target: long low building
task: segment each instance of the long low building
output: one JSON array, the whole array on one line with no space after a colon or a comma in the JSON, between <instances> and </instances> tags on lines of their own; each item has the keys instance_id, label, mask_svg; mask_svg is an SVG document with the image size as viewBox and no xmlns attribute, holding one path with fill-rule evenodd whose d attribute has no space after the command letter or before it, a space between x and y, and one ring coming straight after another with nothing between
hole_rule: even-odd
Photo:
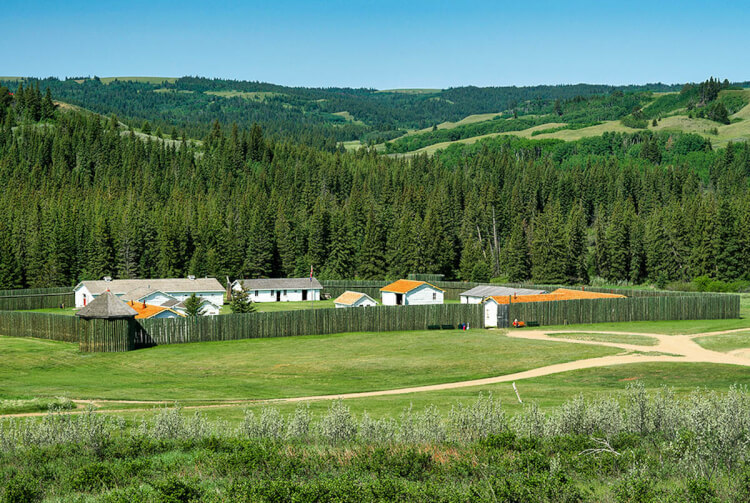
<instances>
[{"instance_id":1,"label":"long low building","mask_svg":"<svg viewBox=\"0 0 750 503\"><path fill-rule=\"evenodd\" d=\"M178 303L183 301L194 294L215 306L221 307L224 303L225 289L216 278L196 278L191 276L187 278L149 279L110 279L83 281L74 288L76 308L83 307L105 292L109 292L125 301L139 301L154 305L161 305L171 302Z\"/></svg>"},{"instance_id":2,"label":"long low building","mask_svg":"<svg viewBox=\"0 0 750 503\"><path fill-rule=\"evenodd\" d=\"M258 279L238 279L232 283L232 291L239 291L243 290L248 293L249 300L253 302L317 301L321 299L321 294L322 286L316 278L305 277L303 278L280 278Z\"/></svg>"},{"instance_id":3,"label":"long low building","mask_svg":"<svg viewBox=\"0 0 750 503\"><path fill-rule=\"evenodd\" d=\"M574 290L561 288L549 293L532 295L506 296L490 296L484 300L485 322L485 327L497 327L499 323L500 306L517 303L538 302L548 302L566 300L593 299L618 298L625 298L625 295L603 293L580 290Z\"/></svg>"},{"instance_id":4,"label":"long low building","mask_svg":"<svg viewBox=\"0 0 750 503\"><path fill-rule=\"evenodd\" d=\"M519 296L545 294L546 290L541 290L507 287L503 286L485 285L479 285L460 294L460 302L463 304L477 304L482 303L485 298L496 296Z\"/></svg>"}]
</instances>

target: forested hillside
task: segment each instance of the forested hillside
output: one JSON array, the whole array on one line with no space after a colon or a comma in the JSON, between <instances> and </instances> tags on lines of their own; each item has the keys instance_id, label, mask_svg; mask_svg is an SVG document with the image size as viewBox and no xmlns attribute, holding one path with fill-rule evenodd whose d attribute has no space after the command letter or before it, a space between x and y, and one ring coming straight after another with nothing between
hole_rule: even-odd
<instances>
[{"instance_id":1,"label":"forested hillside","mask_svg":"<svg viewBox=\"0 0 750 503\"><path fill-rule=\"evenodd\" d=\"M652 84L642 86L572 85L522 87L465 87L419 92L381 91L371 89L287 87L268 83L187 77L166 80L146 79L135 81L76 78L61 80L54 78L21 80L24 86L39 86L42 93L49 87L57 99L106 115L115 114L132 127L140 128L146 120L155 131L158 127L166 135L200 138L208 134L214 119L226 128L235 122L241 128L249 128L254 123L260 123L268 136L289 138L297 142L331 150L335 149L337 142L355 140L378 143L400 136L408 130L428 127L447 121L456 121L471 114L509 112L529 114L550 112L556 99L564 102L585 97L607 95L615 91L630 93L646 91L677 91L679 86ZM0 84L13 90L20 82L0 79Z\"/></svg>"},{"instance_id":2,"label":"forested hillside","mask_svg":"<svg viewBox=\"0 0 750 503\"><path fill-rule=\"evenodd\" d=\"M264 136L260 128L222 128L217 122L200 147L144 140L118 128L118 123L92 114L50 108L51 98L29 87L14 96L0 88L0 208L0 287L71 285L85 278L205 275L240 277L305 275L312 264L319 278L396 278L411 272L442 273L448 278L486 280L493 276L550 283L600 276L612 281L681 281L705 275L725 280L747 277L750 260L750 148L745 144L714 151L701 136L662 133L611 134L570 143L501 138L475 145L454 147L434 157L418 156L410 160L392 159L364 149L354 153L329 152Z\"/></svg>"}]
</instances>

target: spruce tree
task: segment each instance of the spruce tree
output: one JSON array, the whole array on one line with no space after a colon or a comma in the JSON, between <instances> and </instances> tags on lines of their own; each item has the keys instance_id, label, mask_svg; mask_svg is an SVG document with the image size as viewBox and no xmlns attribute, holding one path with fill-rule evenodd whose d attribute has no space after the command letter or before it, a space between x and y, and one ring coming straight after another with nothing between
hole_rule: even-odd
<instances>
[{"instance_id":1,"label":"spruce tree","mask_svg":"<svg viewBox=\"0 0 750 503\"><path fill-rule=\"evenodd\" d=\"M531 269L531 264L530 253L527 236L525 230L525 223L518 218L511 227L511 232L505 254L505 261L507 265L507 273L509 281L514 282L522 282L530 279Z\"/></svg>"},{"instance_id":2,"label":"spruce tree","mask_svg":"<svg viewBox=\"0 0 750 503\"><path fill-rule=\"evenodd\" d=\"M533 219L533 234L531 246L531 272L534 282L559 284L566 282L566 248L564 228L558 203L553 203Z\"/></svg>"}]
</instances>

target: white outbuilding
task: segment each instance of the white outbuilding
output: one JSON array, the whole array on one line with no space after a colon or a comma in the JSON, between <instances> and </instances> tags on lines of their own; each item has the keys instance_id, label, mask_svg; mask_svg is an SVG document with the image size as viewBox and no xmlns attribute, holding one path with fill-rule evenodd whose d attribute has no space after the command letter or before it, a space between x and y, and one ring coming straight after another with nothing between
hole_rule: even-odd
<instances>
[{"instance_id":1,"label":"white outbuilding","mask_svg":"<svg viewBox=\"0 0 750 503\"><path fill-rule=\"evenodd\" d=\"M534 295L546 293L544 290L538 290L490 285L479 285L460 294L460 302L463 304L480 304L488 297L496 296L501 297L513 296Z\"/></svg>"},{"instance_id":2,"label":"white outbuilding","mask_svg":"<svg viewBox=\"0 0 750 503\"><path fill-rule=\"evenodd\" d=\"M187 278L150 279L112 279L108 277L102 280L81 281L74 289L76 308L82 308L99 296L108 291L123 301L138 301L159 306L178 303L185 300L193 294L214 305L220 307L224 304L225 288L214 278L197 278L191 276Z\"/></svg>"},{"instance_id":3,"label":"white outbuilding","mask_svg":"<svg viewBox=\"0 0 750 503\"><path fill-rule=\"evenodd\" d=\"M306 278L249 279L238 279L232 283L232 291L239 291L243 290L247 292L250 301L255 302L277 302L300 301L317 301L321 299L321 294L322 286L316 278L304 277Z\"/></svg>"},{"instance_id":4,"label":"white outbuilding","mask_svg":"<svg viewBox=\"0 0 750 503\"><path fill-rule=\"evenodd\" d=\"M334 302L336 308L365 307L371 307L377 305L376 301L369 296L363 293L350 291L346 291L335 299Z\"/></svg>"},{"instance_id":5,"label":"white outbuilding","mask_svg":"<svg viewBox=\"0 0 750 503\"><path fill-rule=\"evenodd\" d=\"M443 304L444 296L444 290L424 281L418 281L401 279L380 289L382 304L391 306L396 305L426 305Z\"/></svg>"}]
</instances>

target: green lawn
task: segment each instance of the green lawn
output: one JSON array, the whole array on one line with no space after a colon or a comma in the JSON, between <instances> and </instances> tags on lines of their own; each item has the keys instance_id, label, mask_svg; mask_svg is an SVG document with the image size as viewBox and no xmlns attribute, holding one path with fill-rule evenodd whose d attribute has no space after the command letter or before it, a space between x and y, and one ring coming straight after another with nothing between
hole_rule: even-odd
<instances>
[{"instance_id":1,"label":"green lawn","mask_svg":"<svg viewBox=\"0 0 750 503\"><path fill-rule=\"evenodd\" d=\"M416 412L434 404L444 415L458 402L468 403L476 400L480 393L486 395L490 393L502 402L504 409L511 415L523 410L525 406L535 403L543 409L555 407L582 394L588 398L623 397L628 384L637 380L643 382L647 390L654 391L666 385L678 395L685 396L699 388L725 392L733 385L750 386L750 367L701 363L676 363L640 363L579 370L530 379L517 381L516 386L525 404L519 404L511 383L505 383L440 391L345 400L353 413L359 415L366 411L373 417L389 417L398 418L404 409L412 406ZM226 420L233 424L241 422L246 408L259 412L269 403L249 404L230 407L201 409L201 414L208 418ZM326 411L330 404L328 400L309 402L310 410L317 415ZM140 410L118 414L129 420L150 416L154 413ZM285 413L290 413L297 407L297 403L278 403L269 405ZM186 413L193 414L192 410L186 409Z\"/></svg>"},{"instance_id":2,"label":"green lawn","mask_svg":"<svg viewBox=\"0 0 750 503\"><path fill-rule=\"evenodd\" d=\"M638 335L620 334L614 335L608 334L586 333L583 332L579 333L571 333L549 334L552 337L556 338L582 340L588 341L607 342L639 345L652 346L658 344L658 340L652 337Z\"/></svg>"},{"instance_id":3,"label":"green lawn","mask_svg":"<svg viewBox=\"0 0 750 503\"><path fill-rule=\"evenodd\" d=\"M743 332L703 337L695 338L694 341L705 349L721 352L728 352L739 349L750 348L750 331L746 332Z\"/></svg>"},{"instance_id":4,"label":"green lawn","mask_svg":"<svg viewBox=\"0 0 750 503\"><path fill-rule=\"evenodd\" d=\"M33 339L0 337L0 352L3 356L3 364L0 368L0 398L26 398L56 396L79 398L210 400L236 398L273 398L377 390L458 381L506 374L557 363L619 353L618 349L556 342L532 341L508 338L500 331L476 330L466 332L454 330L347 334L247 340L162 346L126 353L79 353L76 344Z\"/></svg>"}]
</instances>

